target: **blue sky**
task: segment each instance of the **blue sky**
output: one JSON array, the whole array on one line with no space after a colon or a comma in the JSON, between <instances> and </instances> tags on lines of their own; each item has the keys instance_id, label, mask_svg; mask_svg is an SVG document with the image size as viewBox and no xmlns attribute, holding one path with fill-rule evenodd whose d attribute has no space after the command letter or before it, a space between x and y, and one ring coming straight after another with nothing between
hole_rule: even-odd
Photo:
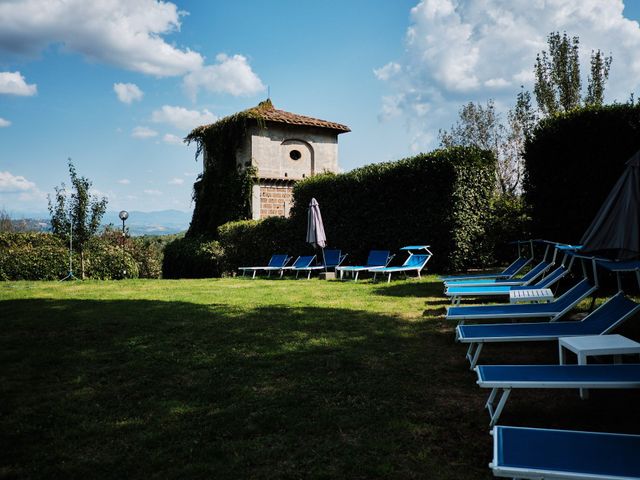
<instances>
[{"instance_id":1,"label":"blue sky","mask_svg":"<svg viewBox=\"0 0 640 480\"><path fill-rule=\"evenodd\" d=\"M437 147L437 129L450 127L462 103L494 99L502 112L510 107L521 85L531 89L535 53L545 48L545 37L553 30L580 36L584 66L592 49L600 48L614 57L606 100L625 101L631 92L640 93L640 2L609 0L417 0L243 1L225 2L133 0L84 1L24 0L0 3L0 206L13 214L46 210L46 194L67 178L66 161L71 156L79 172L93 180L96 194L109 196L109 210L191 210L191 187L202 165L194 160L195 147L178 142L193 127L255 105L266 97L268 87L276 108L347 124L353 132L340 136L340 166L345 171L365 164L400 158Z\"/></svg>"}]
</instances>

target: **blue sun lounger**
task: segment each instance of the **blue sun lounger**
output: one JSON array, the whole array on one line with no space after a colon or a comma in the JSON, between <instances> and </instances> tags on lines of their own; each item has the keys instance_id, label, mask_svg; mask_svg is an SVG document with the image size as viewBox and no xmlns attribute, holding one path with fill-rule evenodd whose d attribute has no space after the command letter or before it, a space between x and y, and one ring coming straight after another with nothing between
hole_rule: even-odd
<instances>
[{"instance_id":1,"label":"blue sun lounger","mask_svg":"<svg viewBox=\"0 0 640 480\"><path fill-rule=\"evenodd\" d=\"M626 297L623 292L619 292L580 321L566 321L543 323L516 323L506 324L460 325L456 326L456 341L469 344L466 356L470 363L472 370L476 365L480 354L485 343L499 343L533 341L554 341L561 337L591 335L599 335L608 333L636 314L640 311L640 305Z\"/></svg>"},{"instance_id":2,"label":"blue sun lounger","mask_svg":"<svg viewBox=\"0 0 640 480\"><path fill-rule=\"evenodd\" d=\"M341 266L335 267L342 280L345 273L353 275L355 281L357 281L359 273L363 271L370 271L375 268L380 268L385 267L388 265L395 255L391 255L388 250L371 250L367 259L366 265L358 266Z\"/></svg>"},{"instance_id":3,"label":"blue sun lounger","mask_svg":"<svg viewBox=\"0 0 640 480\"><path fill-rule=\"evenodd\" d=\"M496 320L507 319L540 318L552 321L556 320L569 311L582 300L592 294L597 288L587 279L583 279L552 302L548 303L528 304L513 304L466 306L452 306L447 308L446 319L457 321L460 326L467 320Z\"/></svg>"},{"instance_id":4,"label":"blue sun lounger","mask_svg":"<svg viewBox=\"0 0 640 480\"><path fill-rule=\"evenodd\" d=\"M489 465L495 476L517 479L596 480L627 480L640 479L640 435L544 429L504 426L495 426L491 433L493 437L493 459Z\"/></svg>"},{"instance_id":5,"label":"blue sun lounger","mask_svg":"<svg viewBox=\"0 0 640 480\"><path fill-rule=\"evenodd\" d=\"M334 269L340 266L347 256L347 254L343 255L342 254L341 250L324 250L323 254L324 264L322 265L318 265L305 267L301 267L295 270L298 273L304 271L308 271L308 275L315 271L326 271L330 269Z\"/></svg>"},{"instance_id":6,"label":"blue sun lounger","mask_svg":"<svg viewBox=\"0 0 640 480\"><path fill-rule=\"evenodd\" d=\"M524 275L518 278L500 279L483 279L463 281L447 282L445 284L445 291L451 288L455 288L489 286L512 286L527 285L533 282L546 272L553 266L553 262L543 260L536 265Z\"/></svg>"},{"instance_id":7,"label":"blue sun lounger","mask_svg":"<svg viewBox=\"0 0 640 480\"><path fill-rule=\"evenodd\" d=\"M264 271L268 272L269 277L271 272L275 271L279 272L281 277L282 277L283 270L284 268L291 258L287 255L283 254L274 254L271 258L267 266L238 267L243 273L243 277L247 271L252 272L252 278L255 278L257 271Z\"/></svg>"},{"instance_id":8,"label":"blue sun lounger","mask_svg":"<svg viewBox=\"0 0 640 480\"><path fill-rule=\"evenodd\" d=\"M439 279L446 283L453 282L472 281L482 279L492 280L497 279L510 279L520 272L524 267L530 263L534 259L520 256L512 263L501 272L481 274L483 273L459 275L442 277Z\"/></svg>"},{"instance_id":9,"label":"blue sun lounger","mask_svg":"<svg viewBox=\"0 0 640 480\"><path fill-rule=\"evenodd\" d=\"M312 269L309 268L314 261L317 255L309 255L307 256L299 256L292 265L283 268L284 271L289 271L296 272L296 277L297 279L300 272L307 272L307 279L310 279Z\"/></svg>"},{"instance_id":10,"label":"blue sun lounger","mask_svg":"<svg viewBox=\"0 0 640 480\"><path fill-rule=\"evenodd\" d=\"M569 273L570 267L566 267L562 265L534 284L519 286L487 285L471 287L472 286L464 286L458 287L450 286L445 291L445 295L451 297L452 305L459 305L463 297L484 297L488 296L492 297L501 296L505 296L509 297L511 291L519 289L539 289L548 288L554 285Z\"/></svg>"},{"instance_id":11,"label":"blue sun lounger","mask_svg":"<svg viewBox=\"0 0 640 480\"><path fill-rule=\"evenodd\" d=\"M378 274L384 274L388 275L388 279L387 283L390 283L392 273L404 273L406 278L407 272L416 272L419 279L420 278L420 274L433 254L429 249L431 247L427 245L422 245L420 246L409 246L403 247L399 250L408 251L409 256L405 262L400 266L385 267L368 269L374 274L373 280L375 281ZM413 253L413 251L423 252L427 253Z\"/></svg>"},{"instance_id":12,"label":"blue sun lounger","mask_svg":"<svg viewBox=\"0 0 640 480\"><path fill-rule=\"evenodd\" d=\"M617 389L640 388L640 364L594 364L590 365L482 365L475 368L478 379L477 384L482 388L492 388L491 392L485 406L489 412L490 418L490 426L494 426L497 422L513 389Z\"/></svg>"}]
</instances>

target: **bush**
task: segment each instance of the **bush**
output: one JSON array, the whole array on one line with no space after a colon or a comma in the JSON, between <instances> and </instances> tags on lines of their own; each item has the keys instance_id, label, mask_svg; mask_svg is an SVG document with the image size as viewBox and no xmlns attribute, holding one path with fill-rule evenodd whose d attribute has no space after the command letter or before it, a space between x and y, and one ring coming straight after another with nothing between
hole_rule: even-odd
<instances>
[{"instance_id":1,"label":"bush","mask_svg":"<svg viewBox=\"0 0 640 480\"><path fill-rule=\"evenodd\" d=\"M522 198L518 196L500 195L493 198L491 202L489 219L486 229L486 236L484 240L486 251L493 255L493 263L503 264L513 262L515 247L508 246L508 242L530 238L530 218Z\"/></svg>"},{"instance_id":2,"label":"bush","mask_svg":"<svg viewBox=\"0 0 640 480\"><path fill-rule=\"evenodd\" d=\"M68 272L68 248L60 238L48 233L0 233L0 280L53 280L63 278ZM74 254L74 264L79 265L79 259Z\"/></svg>"},{"instance_id":3,"label":"bush","mask_svg":"<svg viewBox=\"0 0 640 480\"><path fill-rule=\"evenodd\" d=\"M495 159L490 152L471 147L457 147L437 151L398 161L370 165L339 175L319 175L297 183L294 189L294 206L291 213L292 230L297 237L304 239L307 219L307 207L311 198L315 197L320 205L329 244L349 253L352 261L364 262L370 249L388 249L395 251L405 245L430 244L434 253L430 266L435 271L461 270L473 266L481 266L491 260L483 241L490 212L489 204L495 183Z\"/></svg>"},{"instance_id":4,"label":"bush","mask_svg":"<svg viewBox=\"0 0 640 480\"><path fill-rule=\"evenodd\" d=\"M138 278L139 274L139 270L136 261L132 256L130 252L125 252L124 257L122 247L100 238L94 238L89 242L85 257L85 275L89 278L102 280L106 280L128 278Z\"/></svg>"},{"instance_id":5,"label":"bush","mask_svg":"<svg viewBox=\"0 0 640 480\"><path fill-rule=\"evenodd\" d=\"M526 175L524 185L526 203L531 207L532 235L546 239L577 244L594 218L598 210L620 175L628 158L640 148L640 105L613 105L581 109L543 120L535 130L532 139L525 144L525 155Z\"/></svg>"},{"instance_id":6,"label":"bush","mask_svg":"<svg viewBox=\"0 0 640 480\"><path fill-rule=\"evenodd\" d=\"M291 255L296 255L313 252L312 247L305 243L305 232L300 232L293 228L293 223L288 219L280 217L269 217L262 220L249 220L230 222L219 227L218 232L219 241L224 251L224 259L222 267L225 272L236 272L239 266L264 265L273 253L283 253Z\"/></svg>"},{"instance_id":7,"label":"bush","mask_svg":"<svg viewBox=\"0 0 640 480\"><path fill-rule=\"evenodd\" d=\"M220 267L223 250L218 241L213 241L200 237L187 237L176 239L165 246L162 270L164 278L204 278L220 276L222 271Z\"/></svg>"}]
</instances>

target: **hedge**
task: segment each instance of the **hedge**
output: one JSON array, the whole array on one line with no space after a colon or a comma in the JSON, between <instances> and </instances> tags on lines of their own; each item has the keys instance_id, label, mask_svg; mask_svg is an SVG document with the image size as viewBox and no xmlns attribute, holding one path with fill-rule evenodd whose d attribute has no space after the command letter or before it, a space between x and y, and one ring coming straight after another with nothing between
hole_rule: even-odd
<instances>
[{"instance_id":1,"label":"hedge","mask_svg":"<svg viewBox=\"0 0 640 480\"><path fill-rule=\"evenodd\" d=\"M526 201L530 208L532 220L532 234L537 237L577 244L592 221L601 205L622 172L627 159L640 148L640 105L612 105L603 107L581 109L541 121L530 140L525 144L525 155L526 175L524 184Z\"/></svg>"},{"instance_id":2,"label":"hedge","mask_svg":"<svg viewBox=\"0 0 640 480\"><path fill-rule=\"evenodd\" d=\"M202 237L185 237L176 239L165 246L162 270L163 278L175 279L178 278L201 278L216 277L221 275L222 271L220 267L223 251L219 243L220 242L208 240Z\"/></svg>"},{"instance_id":3,"label":"hedge","mask_svg":"<svg viewBox=\"0 0 640 480\"><path fill-rule=\"evenodd\" d=\"M67 275L69 267L68 245L55 235L48 233L0 233L0 280L54 280L59 279ZM121 248L102 238L94 238L89 244L85 253L85 274L87 278L100 279L104 280L122 278L123 257ZM127 251L124 260L128 278L137 278L139 273L138 263ZM80 278L80 263L79 254L73 253L74 274Z\"/></svg>"},{"instance_id":4,"label":"hedge","mask_svg":"<svg viewBox=\"0 0 640 480\"><path fill-rule=\"evenodd\" d=\"M395 252L404 245L430 244L434 255L429 266L436 271L461 270L486 264L491 246L485 242L485 232L490 212L490 203L495 183L495 159L491 153L474 147L456 147L439 150L398 161L370 165L339 175L319 175L297 183L294 189L294 205L291 212L292 229L303 239L307 220L307 208L311 198L316 198L320 205L329 245L348 252L352 261L363 262L371 249L388 249Z\"/></svg>"}]
</instances>

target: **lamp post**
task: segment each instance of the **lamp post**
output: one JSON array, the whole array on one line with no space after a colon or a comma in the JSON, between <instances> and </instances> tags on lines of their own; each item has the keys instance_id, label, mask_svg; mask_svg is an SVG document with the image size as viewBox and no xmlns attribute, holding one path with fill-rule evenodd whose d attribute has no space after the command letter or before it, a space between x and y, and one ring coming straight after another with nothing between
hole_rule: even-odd
<instances>
[{"instance_id":1,"label":"lamp post","mask_svg":"<svg viewBox=\"0 0 640 480\"><path fill-rule=\"evenodd\" d=\"M119 212L119 217L122 221L122 253L123 251L122 258L122 268L123 278L127 277L126 276L125 257L125 241L126 237L125 228L125 222L130 214L127 211L123 210Z\"/></svg>"}]
</instances>

